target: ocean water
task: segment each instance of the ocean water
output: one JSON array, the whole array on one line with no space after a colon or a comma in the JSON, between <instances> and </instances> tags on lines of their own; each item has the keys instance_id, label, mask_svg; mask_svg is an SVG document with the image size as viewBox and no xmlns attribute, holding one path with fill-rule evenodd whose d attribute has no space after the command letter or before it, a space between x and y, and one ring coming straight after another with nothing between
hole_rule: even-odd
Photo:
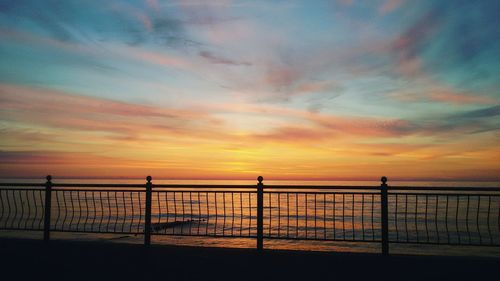
<instances>
[{"instance_id":1,"label":"ocean water","mask_svg":"<svg viewBox=\"0 0 500 281\"><path fill-rule=\"evenodd\" d=\"M276 249L363 252L380 252L380 198L378 193L367 190L356 191L338 190L334 193L319 189L310 189L306 192L291 190L264 194L264 235L274 239L265 239L264 247ZM184 188L175 190L155 189L152 200L152 223L159 228L153 232L152 242L160 244L225 247L254 248L256 231L256 195L242 190L227 193L221 190ZM445 241L453 243L478 244L489 243L500 245L500 197L476 195L470 196L455 196L444 193L434 196L418 194L389 195L389 217L390 239L394 241L439 243ZM141 193L123 189L119 192L89 190L85 191L62 192L54 191L52 202L52 228L62 231L79 231L81 233L53 231L52 239L95 240L124 243L142 243L142 235L126 234L126 232L142 232L144 221L142 207L145 199ZM23 196L2 192L0 224L4 228L15 228L19 226L39 226L41 216L25 209L33 210L35 206L41 207L42 197L28 191ZM391 243L391 253L500 256L500 247L455 246ZM267 187L274 185L378 186L379 182L357 181L264 181ZM499 182L394 182L388 184L395 186L473 187L499 187ZM214 184L255 185L256 181L172 180L154 180L154 184ZM70 179L61 180L53 179L54 183L112 183L117 184L146 182L139 179ZM41 238L41 231L29 231L1 230L0 236ZM294 240L298 238L328 240L368 240L368 242ZM1 182L25 182L40 183L39 180L5 179ZM81 232L97 232L101 230L113 230L124 234L85 233ZM220 236L216 237L198 237L198 235Z\"/></svg>"}]
</instances>

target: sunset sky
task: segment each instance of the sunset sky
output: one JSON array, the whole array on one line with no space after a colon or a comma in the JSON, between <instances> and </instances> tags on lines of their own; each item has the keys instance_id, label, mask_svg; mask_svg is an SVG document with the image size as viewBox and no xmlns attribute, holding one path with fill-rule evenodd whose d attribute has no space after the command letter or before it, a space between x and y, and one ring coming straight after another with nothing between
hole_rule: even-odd
<instances>
[{"instance_id":1,"label":"sunset sky","mask_svg":"<svg viewBox=\"0 0 500 281\"><path fill-rule=\"evenodd\" d=\"M141 177L150 174L157 178L188 179L254 179L258 174L270 179L378 179L382 174L394 179L444 180L500 180L500 1L442 0L234 1L162 1L158 0L128 1L46 1L0 0L0 177L40 177L49 174L59 177Z\"/></svg>"}]
</instances>

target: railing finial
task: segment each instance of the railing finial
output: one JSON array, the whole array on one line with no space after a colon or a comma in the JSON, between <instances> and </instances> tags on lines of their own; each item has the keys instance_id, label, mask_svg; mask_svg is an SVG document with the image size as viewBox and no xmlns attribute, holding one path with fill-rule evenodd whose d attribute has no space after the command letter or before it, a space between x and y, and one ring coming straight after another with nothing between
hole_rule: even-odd
<instances>
[{"instance_id":1,"label":"railing finial","mask_svg":"<svg viewBox=\"0 0 500 281\"><path fill-rule=\"evenodd\" d=\"M47 175L46 178L47 182L51 182L52 178L52 176L51 175Z\"/></svg>"},{"instance_id":2,"label":"railing finial","mask_svg":"<svg viewBox=\"0 0 500 281\"><path fill-rule=\"evenodd\" d=\"M149 184L152 180L152 177L151 176L147 176L146 179Z\"/></svg>"},{"instance_id":3,"label":"railing finial","mask_svg":"<svg viewBox=\"0 0 500 281\"><path fill-rule=\"evenodd\" d=\"M388 179L386 178L388 177L382 176L381 179L382 184L384 184L385 185Z\"/></svg>"},{"instance_id":4,"label":"railing finial","mask_svg":"<svg viewBox=\"0 0 500 281\"><path fill-rule=\"evenodd\" d=\"M257 179L259 183L262 183L263 179L262 175L261 177L260 175Z\"/></svg>"}]
</instances>

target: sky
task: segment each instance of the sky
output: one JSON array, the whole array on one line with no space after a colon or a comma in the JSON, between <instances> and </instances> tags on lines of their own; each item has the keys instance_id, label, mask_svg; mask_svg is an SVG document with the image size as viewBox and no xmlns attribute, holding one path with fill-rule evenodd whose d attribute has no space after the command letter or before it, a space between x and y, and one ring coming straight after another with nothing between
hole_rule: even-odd
<instances>
[{"instance_id":1,"label":"sky","mask_svg":"<svg viewBox=\"0 0 500 281\"><path fill-rule=\"evenodd\" d=\"M384 175L391 179L412 180L500 180L500 16L500 1L445 0L233 1L162 1L158 0L56 1L0 0L0 177L80 177L90 178L141 177L150 174L157 178L186 179L252 179L261 174L267 179L372 180Z\"/></svg>"}]
</instances>

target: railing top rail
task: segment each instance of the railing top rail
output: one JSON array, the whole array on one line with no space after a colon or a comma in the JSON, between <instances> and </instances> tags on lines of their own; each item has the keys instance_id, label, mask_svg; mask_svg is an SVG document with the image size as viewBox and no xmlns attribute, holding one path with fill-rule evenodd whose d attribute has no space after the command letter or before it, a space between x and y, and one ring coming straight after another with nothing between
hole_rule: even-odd
<instances>
[{"instance_id":1,"label":"railing top rail","mask_svg":"<svg viewBox=\"0 0 500 281\"><path fill-rule=\"evenodd\" d=\"M377 190L381 187L375 186L361 186L323 185L264 185L264 189L334 189L371 190ZM203 188L226 189L246 189L248 188L253 189L257 187L257 185L228 185L206 184L153 184L153 188ZM147 184L95 184L73 183L52 183L52 187L72 187L95 188L100 188L104 187L111 188L144 188ZM13 187L44 187L46 183L0 183L0 186Z\"/></svg>"},{"instance_id":2,"label":"railing top rail","mask_svg":"<svg viewBox=\"0 0 500 281\"><path fill-rule=\"evenodd\" d=\"M45 185L45 183L0 183L0 187L44 187Z\"/></svg>"},{"instance_id":3,"label":"railing top rail","mask_svg":"<svg viewBox=\"0 0 500 281\"><path fill-rule=\"evenodd\" d=\"M252 185L219 185L213 184L215 185L205 184L153 184L153 187L158 188L207 188L228 189L254 189L256 188L256 184Z\"/></svg>"},{"instance_id":4,"label":"railing top rail","mask_svg":"<svg viewBox=\"0 0 500 281\"><path fill-rule=\"evenodd\" d=\"M336 185L264 185L264 188L269 189L326 189L324 190L333 189L356 190L380 190L380 186L356 186Z\"/></svg>"},{"instance_id":5,"label":"railing top rail","mask_svg":"<svg viewBox=\"0 0 500 281\"><path fill-rule=\"evenodd\" d=\"M255 189L257 185L219 185L197 184L153 184L151 185L155 188L203 188L226 189L244 189L251 188ZM147 184L95 184L73 183L52 183L52 187L59 188L57 187L86 188L145 188ZM0 187L44 187L46 183L0 183Z\"/></svg>"},{"instance_id":6,"label":"railing top rail","mask_svg":"<svg viewBox=\"0 0 500 281\"><path fill-rule=\"evenodd\" d=\"M51 187L86 187L84 188L91 187L89 188L96 187L108 187L112 188L117 187L121 188L125 187L136 188L144 188L146 184L92 184L72 183L52 183ZM44 187L46 183L0 183L0 187Z\"/></svg>"},{"instance_id":7,"label":"railing top rail","mask_svg":"<svg viewBox=\"0 0 500 281\"><path fill-rule=\"evenodd\" d=\"M476 192L483 191L498 192L500 191L500 187L432 187L428 186L424 187L408 186L388 186L388 191L471 191Z\"/></svg>"},{"instance_id":8,"label":"railing top rail","mask_svg":"<svg viewBox=\"0 0 500 281\"><path fill-rule=\"evenodd\" d=\"M373 191L380 190L380 186L356 186L334 185L327 186L325 185L264 185L265 190L274 189L297 190L317 189L326 190L369 190ZM450 191L448 192L459 191L482 192L484 191L493 192L500 192L500 187L434 187L428 186L424 187L410 186L388 186L388 191ZM257 185L222 185L200 184L153 184L153 188L166 188L211 189L255 189ZM145 188L146 184L95 184L73 183L52 183L52 187L59 188L108 188L112 189L117 188ZM44 187L46 183L0 183L0 187L7 187L11 188L16 187Z\"/></svg>"}]
</instances>

